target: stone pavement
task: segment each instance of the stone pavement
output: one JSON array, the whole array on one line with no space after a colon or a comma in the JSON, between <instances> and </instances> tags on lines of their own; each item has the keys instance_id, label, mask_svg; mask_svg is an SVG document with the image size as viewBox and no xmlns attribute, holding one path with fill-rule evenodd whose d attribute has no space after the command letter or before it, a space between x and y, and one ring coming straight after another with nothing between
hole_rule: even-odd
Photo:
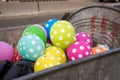
<instances>
[{"instance_id":1,"label":"stone pavement","mask_svg":"<svg viewBox=\"0 0 120 80\"><path fill-rule=\"evenodd\" d=\"M82 8L87 6L98 5L103 5L101 6L108 5L106 6L120 5L120 2L114 3L102 3L97 0L71 0L69 1L58 1L42 2L8 2L10 3L4 2L0 2L0 9L1 15L0 13L0 18L6 18L19 16L23 16L36 15L44 14L55 13L59 13L63 12L61 13L65 12L63 13L69 12L73 12L78 10Z\"/></svg>"}]
</instances>

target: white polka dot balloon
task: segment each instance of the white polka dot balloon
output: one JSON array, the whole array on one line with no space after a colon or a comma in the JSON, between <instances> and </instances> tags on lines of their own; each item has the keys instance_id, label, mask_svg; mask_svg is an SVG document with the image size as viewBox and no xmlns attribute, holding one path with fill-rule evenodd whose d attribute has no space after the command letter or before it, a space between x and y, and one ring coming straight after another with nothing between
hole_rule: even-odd
<instances>
[{"instance_id":1,"label":"white polka dot balloon","mask_svg":"<svg viewBox=\"0 0 120 80\"><path fill-rule=\"evenodd\" d=\"M58 19L52 19L48 20L46 23L45 21L44 27L46 31L48 36L47 35L47 39L50 39L50 33L51 29L54 24L54 23L58 21Z\"/></svg>"},{"instance_id":2,"label":"white polka dot balloon","mask_svg":"<svg viewBox=\"0 0 120 80\"><path fill-rule=\"evenodd\" d=\"M85 32L80 32L76 34L76 40L79 41L84 41L88 43L88 44L92 46L93 41L90 35Z\"/></svg>"},{"instance_id":3,"label":"white polka dot balloon","mask_svg":"<svg viewBox=\"0 0 120 80\"><path fill-rule=\"evenodd\" d=\"M36 61L34 65L34 72L37 72L51 67L56 66L60 64L60 62L51 55L47 56L45 55L43 55L39 57ZM52 58L52 59L51 60L51 58Z\"/></svg>"},{"instance_id":4,"label":"white polka dot balloon","mask_svg":"<svg viewBox=\"0 0 120 80\"><path fill-rule=\"evenodd\" d=\"M43 54L44 50L45 50L45 46L43 41L37 36L33 35L26 35L28 36L24 36L19 40L18 45L18 51L21 56L25 59L29 60L34 61Z\"/></svg>"},{"instance_id":5,"label":"white polka dot balloon","mask_svg":"<svg viewBox=\"0 0 120 80\"><path fill-rule=\"evenodd\" d=\"M53 57L57 58L57 60L61 63L65 63L66 61L66 55L64 51L60 48L59 47L51 46L52 47L48 47L45 51L45 54L49 56L50 55L55 56Z\"/></svg>"},{"instance_id":6,"label":"white polka dot balloon","mask_svg":"<svg viewBox=\"0 0 120 80\"><path fill-rule=\"evenodd\" d=\"M50 46L52 47L49 47L45 50L44 55L43 55L39 58L37 59L34 65L34 71L37 72L44 69L52 67L58 65L62 64L66 62L66 56L64 51L60 48L54 46Z\"/></svg>"},{"instance_id":7,"label":"white polka dot balloon","mask_svg":"<svg viewBox=\"0 0 120 80\"><path fill-rule=\"evenodd\" d=\"M76 60L84 58L88 56L92 55L92 47L86 42L81 41L77 41L75 42L68 47L67 50L67 55L70 61L71 60Z\"/></svg>"},{"instance_id":8,"label":"white polka dot balloon","mask_svg":"<svg viewBox=\"0 0 120 80\"><path fill-rule=\"evenodd\" d=\"M65 49L71 44L75 41L75 33L73 25L69 22L64 20L60 20L54 24L51 30L50 34L50 38L54 46L61 47L59 48Z\"/></svg>"}]
</instances>

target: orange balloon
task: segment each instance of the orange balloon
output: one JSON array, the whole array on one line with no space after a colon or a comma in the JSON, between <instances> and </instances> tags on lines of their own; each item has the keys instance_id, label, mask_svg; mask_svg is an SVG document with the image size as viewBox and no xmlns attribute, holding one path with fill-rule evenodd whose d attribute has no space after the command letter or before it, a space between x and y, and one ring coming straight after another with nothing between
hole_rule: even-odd
<instances>
[{"instance_id":1,"label":"orange balloon","mask_svg":"<svg viewBox=\"0 0 120 80\"><path fill-rule=\"evenodd\" d=\"M106 50L107 52L107 50L101 47L95 47L93 48L92 49L92 53L93 55L105 52Z\"/></svg>"}]
</instances>

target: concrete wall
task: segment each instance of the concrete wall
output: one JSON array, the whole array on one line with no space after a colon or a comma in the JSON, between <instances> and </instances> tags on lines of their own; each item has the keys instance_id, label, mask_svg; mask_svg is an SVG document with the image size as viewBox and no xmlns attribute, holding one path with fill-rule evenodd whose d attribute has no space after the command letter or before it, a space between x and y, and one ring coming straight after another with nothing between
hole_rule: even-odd
<instances>
[{"instance_id":1,"label":"concrete wall","mask_svg":"<svg viewBox=\"0 0 120 80\"><path fill-rule=\"evenodd\" d=\"M72 9L73 9L80 6L80 4L78 3L66 1L56 1L52 2L38 2L40 3L36 2L13 2L15 3L9 2L11 3L4 2L0 2L0 11L2 14L0 15L15 15L18 14L16 15L21 14L30 14L38 12L43 12L58 11L58 13L61 9L65 11Z\"/></svg>"},{"instance_id":2,"label":"concrete wall","mask_svg":"<svg viewBox=\"0 0 120 80\"><path fill-rule=\"evenodd\" d=\"M8 16L9 15L29 14L35 13L35 15L37 11L39 13L42 12L54 12L52 13L56 12L60 12L61 10L65 12L72 11L73 13L73 10L76 11L81 8L92 5L106 5L111 6L116 4L110 3L105 3L107 4L103 3L99 3L98 0L69 0L67 1L53 1L39 2L39 8L38 6L38 2L7 2L9 3L5 2L0 2L0 11L1 13L0 18L2 14L3 15L7 16L6 15ZM120 3L115 3L118 4Z\"/></svg>"},{"instance_id":3,"label":"concrete wall","mask_svg":"<svg viewBox=\"0 0 120 80\"><path fill-rule=\"evenodd\" d=\"M3 15L6 14L10 14L10 13L14 14L19 13L17 14L25 13L29 13L33 12L38 11L38 8L37 3L32 3L34 2L30 3L22 3L16 2L18 3L12 3L0 2L0 11Z\"/></svg>"}]
</instances>

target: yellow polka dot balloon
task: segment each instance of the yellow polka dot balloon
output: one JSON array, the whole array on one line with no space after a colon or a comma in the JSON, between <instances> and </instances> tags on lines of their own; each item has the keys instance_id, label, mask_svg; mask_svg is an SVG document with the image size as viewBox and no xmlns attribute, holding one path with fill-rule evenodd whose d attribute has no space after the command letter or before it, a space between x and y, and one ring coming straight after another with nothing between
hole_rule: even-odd
<instances>
[{"instance_id":1,"label":"yellow polka dot balloon","mask_svg":"<svg viewBox=\"0 0 120 80\"><path fill-rule=\"evenodd\" d=\"M50 47L45 50L45 54L49 56L50 55L51 55L57 59L60 63L65 63L66 61L66 56L64 51L60 48L53 46Z\"/></svg>"},{"instance_id":2,"label":"yellow polka dot balloon","mask_svg":"<svg viewBox=\"0 0 120 80\"><path fill-rule=\"evenodd\" d=\"M43 55L37 59L34 65L34 72L37 72L48 68L62 64L66 62L66 56L63 50L62 49L57 47L52 46L48 48L47 48L44 53L44 55Z\"/></svg>"},{"instance_id":3,"label":"yellow polka dot balloon","mask_svg":"<svg viewBox=\"0 0 120 80\"><path fill-rule=\"evenodd\" d=\"M59 21L55 23L51 29L50 34L50 38L54 46L61 47L59 48L65 49L71 44L75 41L75 31L73 26L70 22L63 20L59 20Z\"/></svg>"},{"instance_id":4,"label":"yellow polka dot balloon","mask_svg":"<svg viewBox=\"0 0 120 80\"><path fill-rule=\"evenodd\" d=\"M39 57L35 63L34 66L34 72L37 72L48 68L58 65L56 64L60 64L60 62L58 62L58 60L54 58L55 59L50 59L54 56L50 56L44 55L40 57Z\"/></svg>"}]
</instances>

